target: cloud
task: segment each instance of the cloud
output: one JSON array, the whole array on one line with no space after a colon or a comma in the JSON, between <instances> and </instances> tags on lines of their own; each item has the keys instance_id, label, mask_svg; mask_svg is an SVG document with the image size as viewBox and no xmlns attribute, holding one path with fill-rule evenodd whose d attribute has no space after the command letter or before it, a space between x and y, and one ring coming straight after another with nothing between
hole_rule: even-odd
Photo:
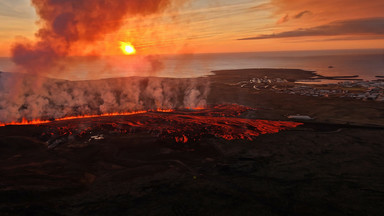
<instances>
[{"instance_id":1,"label":"cloud","mask_svg":"<svg viewBox=\"0 0 384 216\"><path fill-rule=\"evenodd\" d=\"M363 19L345 20L332 22L328 24L318 26L309 28L301 28L291 31L286 31L274 34L269 34L259 35L255 37L242 38L237 40L257 40L261 39L284 38L302 37L309 36L328 36L351 35L384 35L384 17L380 17L376 18L369 18Z\"/></svg>"},{"instance_id":2,"label":"cloud","mask_svg":"<svg viewBox=\"0 0 384 216\"><path fill-rule=\"evenodd\" d=\"M302 18L303 16L307 14L311 14L311 11L307 10L300 12L297 14L293 16L293 18L298 19Z\"/></svg>"},{"instance_id":3,"label":"cloud","mask_svg":"<svg viewBox=\"0 0 384 216\"><path fill-rule=\"evenodd\" d=\"M301 22L307 22L312 24L317 23L331 22L337 20L359 19L363 18L376 17L381 17L383 13L384 9L384 1L380 0L371 0L367 1L353 0L334 0L330 1L310 0L271 0L271 4L276 7L275 16L279 19L287 14L296 14L292 19L296 16L297 18L301 18L301 16L308 14L306 11L310 11L312 15L310 19L304 20Z\"/></svg>"},{"instance_id":4,"label":"cloud","mask_svg":"<svg viewBox=\"0 0 384 216\"><path fill-rule=\"evenodd\" d=\"M277 24L281 24L289 21L292 19L298 19L302 18L305 14L312 14L311 11L307 10L303 11L302 11L293 16L292 17L287 14L281 18L277 21Z\"/></svg>"},{"instance_id":5,"label":"cloud","mask_svg":"<svg viewBox=\"0 0 384 216\"><path fill-rule=\"evenodd\" d=\"M281 24L289 21L290 19L289 15L287 14L281 18L277 21L277 24Z\"/></svg>"}]
</instances>

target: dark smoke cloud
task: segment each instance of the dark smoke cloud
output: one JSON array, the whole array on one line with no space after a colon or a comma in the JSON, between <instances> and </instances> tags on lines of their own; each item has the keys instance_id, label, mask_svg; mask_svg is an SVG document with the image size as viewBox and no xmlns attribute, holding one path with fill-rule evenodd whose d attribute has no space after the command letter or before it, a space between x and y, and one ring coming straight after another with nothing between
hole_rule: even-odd
<instances>
[{"instance_id":1,"label":"dark smoke cloud","mask_svg":"<svg viewBox=\"0 0 384 216\"><path fill-rule=\"evenodd\" d=\"M13 61L27 72L38 73L42 71L46 72L54 67L58 67L63 66L63 59L70 54L71 50L79 43L86 44L91 44L97 40L103 39L106 34L118 30L123 24L125 18L137 16L143 16L160 12L177 1L165 0L32 0L32 4L40 18L39 25L41 26L39 30L36 34L37 39L37 43L18 43L14 45L12 51Z\"/></svg>"}]
</instances>

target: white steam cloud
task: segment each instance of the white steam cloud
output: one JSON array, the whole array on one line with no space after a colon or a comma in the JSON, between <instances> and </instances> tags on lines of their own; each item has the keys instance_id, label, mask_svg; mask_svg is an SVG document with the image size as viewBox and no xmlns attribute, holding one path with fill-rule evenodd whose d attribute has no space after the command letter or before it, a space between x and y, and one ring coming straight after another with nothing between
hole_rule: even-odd
<instances>
[{"instance_id":1,"label":"white steam cloud","mask_svg":"<svg viewBox=\"0 0 384 216\"><path fill-rule=\"evenodd\" d=\"M207 97L209 92L209 82L207 78L199 78L181 79L150 77L140 77L120 78L86 81L74 81L60 80L38 77L30 75L3 73L0 72L0 122L20 121L23 117L29 120L36 119L46 119L77 115L132 111L137 110L144 110L160 108L166 109L187 107L191 108L205 106Z\"/></svg>"}]
</instances>

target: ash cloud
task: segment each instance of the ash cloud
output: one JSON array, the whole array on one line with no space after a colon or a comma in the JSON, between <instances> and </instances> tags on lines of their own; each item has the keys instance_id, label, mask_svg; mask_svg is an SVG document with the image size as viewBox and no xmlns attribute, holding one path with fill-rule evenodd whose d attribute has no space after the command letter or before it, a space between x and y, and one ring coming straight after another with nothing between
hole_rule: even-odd
<instances>
[{"instance_id":1,"label":"ash cloud","mask_svg":"<svg viewBox=\"0 0 384 216\"><path fill-rule=\"evenodd\" d=\"M57 71L65 65L65 57L69 55L80 44L84 46L88 45L92 45L95 41L103 39L106 34L118 30L123 24L125 18L137 16L144 16L161 12L174 4L183 1L161 0L61 0L32 0L32 4L40 18L39 24L40 28L36 34L37 41L33 43L18 43L14 45L11 51L13 61L24 70L22 71L36 74Z\"/></svg>"},{"instance_id":2,"label":"ash cloud","mask_svg":"<svg viewBox=\"0 0 384 216\"><path fill-rule=\"evenodd\" d=\"M0 73L0 122L4 122L19 121L23 118L30 120L39 118L40 119L58 118L68 116L90 114L98 114L116 112L124 112L138 110L144 110L160 108L166 109L188 107L201 107L206 105L206 101L209 91L209 82L207 78L174 79L170 78L144 77L117 78L100 80L84 81L71 81L43 78L30 75L26 75L5 73ZM12 90L12 85L17 85L19 90L16 95ZM39 83L39 88L36 88L36 83Z\"/></svg>"},{"instance_id":3,"label":"ash cloud","mask_svg":"<svg viewBox=\"0 0 384 216\"><path fill-rule=\"evenodd\" d=\"M302 28L291 31L287 31L274 34L261 35L254 37L242 38L237 40L258 40L262 39L285 38L299 37L312 36L329 36L352 35L371 35L384 36L384 17L380 17L378 18L357 19L351 20L336 21L325 25L322 25L310 28Z\"/></svg>"}]
</instances>

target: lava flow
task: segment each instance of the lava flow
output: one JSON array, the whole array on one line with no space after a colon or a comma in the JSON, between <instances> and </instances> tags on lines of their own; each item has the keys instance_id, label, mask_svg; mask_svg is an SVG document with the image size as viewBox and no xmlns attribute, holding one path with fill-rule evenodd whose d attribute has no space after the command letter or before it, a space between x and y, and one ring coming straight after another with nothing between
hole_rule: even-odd
<instances>
[{"instance_id":1,"label":"lava flow","mask_svg":"<svg viewBox=\"0 0 384 216\"><path fill-rule=\"evenodd\" d=\"M180 143L195 142L204 138L215 137L230 140L240 139L251 140L262 134L269 134L296 127L303 123L280 121L276 121L242 118L240 115L252 108L236 105L220 105L203 109L194 109L160 110L125 113L119 113L99 115L68 117L51 121L36 121L7 124L8 125L18 125L33 124L39 127L42 127L44 132L41 137L51 145L56 146L61 143L72 141L87 142L93 139L92 137L103 137L114 136L128 134L148 134L159 138L168 142Z\"/></svg>"},{"instance_id":2,"label":"lava flow","mask_svg":"<svg viewBox=\"0 0 384 216\"><path fill-rule=\"evenodd\" d=\"M103 114L87 115L71 116L54 119L56 122L76 119L95 118L99 117L114 116L127 116L132 115L145 113L149 111L134 111L130 112L123 112L107 113ZM54 121L49 120L42 120L40 119L28 120L24 118L19 122L15 122L17 121L6 123L1 123L0 121L0 127L2 127L12 125L37 125L49 123ZM171 112L175 110L171 109L157 109L155 110L149 110L151 111L162 112Z\"/></svg>"},{"instance_id":3,"label":"lava flow","mask_svg":"<svg viewBox=\"0 0 384 216\"><path fill-rule=\"evenodd\" d=\"M160 109L149 111L141 111L122 113L111 113L107 114L66 117L52 121L46 120L39 120L16 122L4 124L0 126L19 125L38 125L46 128L43 135L49 142L53 142L57 144L57 140L77 140L88 139L93 135L116 134L148 133L165 140L180 143L194 142L199 140L203 137L216 137L228 140L241 139L251 140L255 137L263 134L276 133L280 131L296 127L302 124L296 122L276 121L241 118L241 114L252 109L248 107L236 105L220 105L209 108L169 110L164 110Z\"/></svg>"}]
</instances>

